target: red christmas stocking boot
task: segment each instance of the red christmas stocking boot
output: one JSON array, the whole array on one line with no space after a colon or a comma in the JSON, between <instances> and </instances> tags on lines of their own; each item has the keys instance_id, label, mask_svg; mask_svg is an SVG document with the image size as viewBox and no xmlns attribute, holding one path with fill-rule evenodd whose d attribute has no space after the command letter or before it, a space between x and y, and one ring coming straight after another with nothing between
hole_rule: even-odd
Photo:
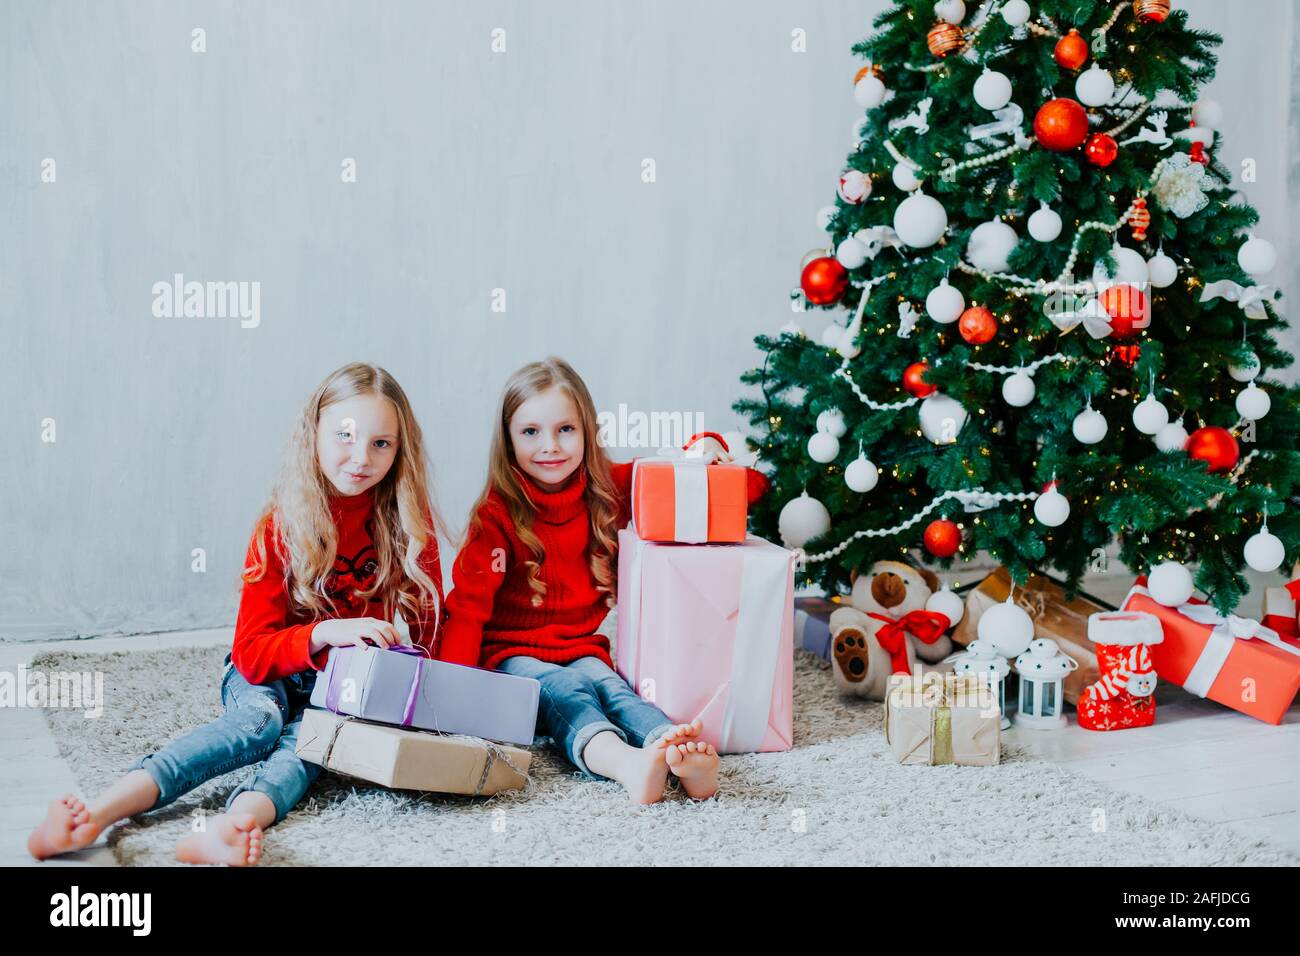
<instances>
[{"instance_id":1,"label":"red christmas stocking boot","mask_svg":"<svg viewBox=\"0 0 1300 956\"><path fill-rule=\"evenodd\" d=\"M1089 730L1106 731L1151 725L1155 718L1154 690L1157 682L1148 649L1150 645L1162 642L1163 635L1159 620L1154 615L1137 612L1106 612L1090 615L1087 636L1096 646L1100 679L1085 689L1078 702L1077 717L1079 726Z\"/></svg>"}]
</instances>

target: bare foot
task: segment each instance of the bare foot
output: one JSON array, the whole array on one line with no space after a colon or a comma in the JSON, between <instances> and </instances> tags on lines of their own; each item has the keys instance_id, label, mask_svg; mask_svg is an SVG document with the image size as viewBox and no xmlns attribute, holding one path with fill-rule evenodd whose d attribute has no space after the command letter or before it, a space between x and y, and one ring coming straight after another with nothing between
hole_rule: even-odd
<instances>
[{"instance_id":1,"label":"bare foot","mask_svg":"<svg viewBox=\"0 0 1300 956\"><path fill-rule=\"evenodd\" d=\"M667 781L668 769L665 759L666 743L661 739L644 748L628 748L623 765L615 779L624 785L632 802L640 804L648 804L662 801Z\"/></svg>"},{"instance_id":2,"label":"bare foot","mask_svg":"<svg viewBox=\"0 0 1300 956\"><path fill-rule=\"evenodd\" d=\"M680 779L687 794L694 799L701 800L714 796L718 788L718 773L720 759L713 745L697 739L702 729L702 722L697 719L688 725L680 725L664 735L665 761L670 771Z\"/></svg>"},{"instance_id":3,"label":"bare foot","mask_svg":"<svg viewBox=\"0 0 1300 956\"><path fill-rule=\"evenodd\" d=\"M91 821L90 814L82 801L70 794L51 803L48 808L46 820L30 834L27 845L29 852L35 859L44 859L56 855L81 849L92 843L100 833L100 827Z\"/></svg>"},{"instance_id":4,"label":"bare foot","mask_svg":"<svg viewBox=\"0 0 1300 956\"><path fill-rule=\"evenodd\" d=\"M229 813L220 815L208 822L206 830L184 838L177 844L176 857L181 862L200 864L215 864L233 866L247 866L256 864L261 857L263 832L251 813Z\"/></svg>"}]
</instances>

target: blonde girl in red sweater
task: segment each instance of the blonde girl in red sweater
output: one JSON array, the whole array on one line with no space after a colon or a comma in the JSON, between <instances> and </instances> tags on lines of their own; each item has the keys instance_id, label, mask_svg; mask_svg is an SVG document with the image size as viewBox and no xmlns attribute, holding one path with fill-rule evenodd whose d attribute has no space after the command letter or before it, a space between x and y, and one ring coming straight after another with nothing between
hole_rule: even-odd
<instances>
[{"instance_id":1,"label":"blonde girl in red sweater","mask_svg":"<svg viewBox=\"0 0 1300 956\"><path fill-rule=\"evenodd\" d=\"M453 567L453 589L447 599L447 619L437 646L440 659L535 678L542 682L538 731L552 738L581 772L622 782L634 802L649 803L662 799L669 772L678 776L687 794L700 800L716 793L719 758L713 747L699 740L700 722L676 725L654 705L640 698L612 668L608 640L595 632L616 600L617 531L629 521L632 463L611 464L597 440L597 414L586 384L565 361L553 357L517 370L504 387L491 444L486 486L474 508L464 544ZM725 447L713 436L701 440L726 459Z\"/></svg>"},{"instance_id":2,"label":"blonde girl in red sweater","mask_svg":"<svg viewBox=\"0 0 1300 956\"><path fill-rule=\"evenodd\" d=\"M222 676L223 715L145 757L97 798L85 803L70 794L50 804L47 818L29 837L29 852L39 859L85 847L113 822L166 805L209 779L250 764L258 765L228 798L226 812L206 822L203 830L179 841L176 856L184 862L243 866L259 862L264 829L281 820L298 803L321 769L296 757L295 747L302 714L330 647L408 643L392 624L396 611L408 622L411 639L432 652L443 598L436 531L442 525L430 500L421 432L403 390L383 368L357 363L336 370L314 391L289 443L282 474L256 524L247 555L233 647Z\"/></svg>"}]
</instances>

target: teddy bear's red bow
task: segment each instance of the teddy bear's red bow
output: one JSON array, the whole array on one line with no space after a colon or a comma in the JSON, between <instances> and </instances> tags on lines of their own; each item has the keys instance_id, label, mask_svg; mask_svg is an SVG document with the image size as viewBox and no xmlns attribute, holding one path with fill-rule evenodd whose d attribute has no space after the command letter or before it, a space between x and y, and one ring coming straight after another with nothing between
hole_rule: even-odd
<instances>
[{"instance_id":1,"label":"teddy bear's red bow","mask_svg":"<svg viewBox=\"0 0 1300 956\"><path fill-rule=\"evenodd\" d=\"M870 611L869 616L886 624L876 634L877 642L890 654L892 673L909 673L906 650L906 633L910 633L923 642L929 644L934 643L951 625L949 618L941 613L922 610L915 610L896 620Z\"/></svg>"}]
</instances>

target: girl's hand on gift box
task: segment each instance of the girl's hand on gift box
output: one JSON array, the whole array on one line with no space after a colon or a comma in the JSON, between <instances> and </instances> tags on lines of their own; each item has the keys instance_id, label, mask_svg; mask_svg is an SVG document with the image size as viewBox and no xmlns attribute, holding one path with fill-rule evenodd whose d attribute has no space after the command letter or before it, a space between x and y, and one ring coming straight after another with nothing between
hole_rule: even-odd
<instances>
[{"instance_id":1,"label":"girl's hand on gift box","mask_svg":"<svg viewBox=\"0 0 1300 956\"><path fill-rule=\"evenodd\" d=\"M315 654L326 647L365 647L368 643L383 648L401 645L409 646L408 641L402 637L392 623L374 618L362 617L321 621L314 626L310 637L311 653Z\"/></svg>"}]
</instances>

